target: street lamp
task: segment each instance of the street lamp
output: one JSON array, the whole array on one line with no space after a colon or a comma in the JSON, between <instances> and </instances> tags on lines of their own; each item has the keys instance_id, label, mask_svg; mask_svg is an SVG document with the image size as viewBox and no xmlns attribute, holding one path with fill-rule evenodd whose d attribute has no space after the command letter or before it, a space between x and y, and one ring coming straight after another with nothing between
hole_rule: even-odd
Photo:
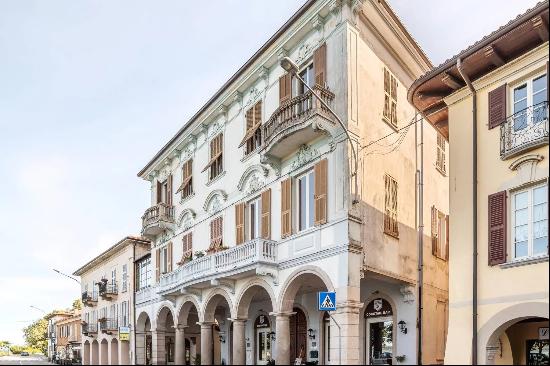
<instances>
[{"instance_id":1,"label":"street lamp","mask_svg":"<svg viewBox=\"0 0 550 366\"><path fill-rule=\"evenodd\" d=\"M71 279L72 280L76 282L80 285L81 283L79 280L60 271L56 269L53 269L53 271L61 275Z\"/></svg>"},{"instance_id":2,"label":"street lamp","mask_svg":"<svg viewBox=\"0 0 550 366\"><path fill-rule=\"evenodd\" d=\"M354 182L355 194L353 199L352 204L355 204L359 202L358 197L358 185L357 181L358 163L358 158L357 153L355 149L353 141L346 127L342 121L336 113L332 109L303 79L298 73L299 67L287 56L282 58L280 62L280 66L286 71L297 78L312 94L336 119L346 134L348 140L350 144L354 159L354 170L352 174L354 178Z\"/></svg>"},{"instance_id":3,"label":"street lamp","mask_svg":"<svg viewBox=\"0 0 550 366\"><path fill-rule=\"evenodd\" d=\"M33 305L30 305L30 308L32 308L36 310L40 311L45 314L47 314L45 310L44 312L44 310Z\"/></svg>"}]
</instances>

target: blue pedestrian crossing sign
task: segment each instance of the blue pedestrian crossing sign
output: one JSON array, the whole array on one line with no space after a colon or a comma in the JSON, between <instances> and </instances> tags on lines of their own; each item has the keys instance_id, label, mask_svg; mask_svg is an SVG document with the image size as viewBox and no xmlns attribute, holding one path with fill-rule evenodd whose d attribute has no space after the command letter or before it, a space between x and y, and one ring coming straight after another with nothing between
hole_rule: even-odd
<instances>
[{"instance_id":1,"label":"blue pedestrian crossing sign","mask_svg":"<svg viewBox=\"0 0 550 366\"><path fill-rule=\"evenodd\" d=\"M318 307L319 311L335 311L336 309L336 293L334 292L319 292L318 295Z\"/></svg>"}]
</instances>

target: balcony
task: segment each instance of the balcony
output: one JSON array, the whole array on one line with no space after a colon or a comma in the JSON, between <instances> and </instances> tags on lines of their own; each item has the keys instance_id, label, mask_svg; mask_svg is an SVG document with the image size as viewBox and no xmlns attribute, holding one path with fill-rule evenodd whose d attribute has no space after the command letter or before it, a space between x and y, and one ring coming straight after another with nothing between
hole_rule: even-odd
<instances>
[{"instance_id":1,"label":"balcony","mask_svg":"<svg viewBox=\"0 0 550 366\"><path fill-rule=\"evenodd\" d=\"M82 302L84 306L88 306L92 307L96 305L98 300L98 295L96 291L86 291L82 293Z\"/></svg>"},{"instance_id":2,"label":"balcony","mask_svg":"<svg viewBox=\"0 0 550 366\"><path fill-rule=\"evenodd\" d=\"M116 282L112 283L114 282L109 283L108 281L103 280L97 284L99 288L99 296L100 296L105 300L109 300L114 297L118 295L118 290Z\"/></svg>"},{"instance_id":3,"label":"balcony","mask_svg":"<svg viewBox=\"0 0 550 366\"><path fill-rule=\"evenodd\" d=\"M506 119L501 125L501 148L500 155L503 160L516 156L529 150L548 144L549 140L549 133L548 102L543 102L516 113Z\"/></svg>"},{"instance_id":4,"label":"balcony","mask_svg":"<svg viewBox=\"0 0 550 366\"><path fill-rule=\"evenodd\" d=\"M263 141L262 148L262 154L279 159L290 154L301 146L310 142L335 126L333 119L331 114L310 91L301 95L295 96L276 109L267 122L264 124L262 132ZM325 102L330 105L335 95L327 89L316 84L313 89L321 98Z\"/></svg>"},{"instance_id":5,"label":"balcony","mask_svg":"<svg viewBox=\"0 0 550 366\"><path fill-rule=\"evenodd\" d=\"M96 335L98 331L97 326L97 324L83 324L82 327L82 334L86 335L87 336L91 336Z\"/></svg>"},{"instance_id":6,"label":"balcony","mask_svg":"<svg viewBox=\"0 0 550 366\"><path fill-rule=\"evenodd\" d=\"M157 289L158 294L165 295L177 292L186 287L193 288L203 288L210 287L213 281L226 280L230 280L250 275L258 274L276 276L277 266L277 244L273 241L261 239L255 239L244 244L193 260L183 265L174 271L161 276L159 285Z\"/></svg>"},{"instance_id":7,"label":"balcony","mask_svg":"<svg viewBox=\"0 0 550 366\"><path fill-rule=\"evenodd\" d=\"M102 333L107 334L111 334L115 332L118 332L118 323L116 319L102 319L99 323L99 327Z\"/></svg>"},{"instance_id":8,"label":"balcony","mask_svg":"<svg viewBox=\"0 0 550 366\"><path fill-rule=\"evenodd\" d=\"M170 205L164 203L160 203L156 205L147 209L142 217L142 235L150 237L154 237L160 234L167 229L173 230L175 226L174 211L174 207Z\"/></svg>"}]
</instances>

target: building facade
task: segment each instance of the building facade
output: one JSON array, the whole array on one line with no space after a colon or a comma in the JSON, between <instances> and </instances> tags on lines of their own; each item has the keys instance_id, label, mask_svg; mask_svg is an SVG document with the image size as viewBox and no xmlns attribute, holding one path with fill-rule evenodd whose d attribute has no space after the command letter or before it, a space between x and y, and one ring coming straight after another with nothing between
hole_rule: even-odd
<instances>
[{"instance_id":1,"label":"building facade","mask_svg":"<svg viewBox=\"0 0 550 366\"><path fill-rule=\"evenodd\" d=\"M432 66L385 1L308 1L210 100L137 174L150 183L151 205L142 216L143 235L152 240L151 254L135 264L140 277L136 299L136 364L215 364L264 364L274 358L277 364L314 361L324 364L371 364L391 362L417 363L418 255L417 227L424 226L424 312L423 360L442 363L447 325L448 182L446 162L447 141L430 125L420 126L413 107L407 102L407 88ZM331 313L318 311L319 291L336 291L336 310ZM300 67L298 72L316 95L278 64L287 56ZM416 210L418 170L422 171L426 188L422 201L425 208L422 218ZM323 100L340 116L353 144L348 141L346 132L319 99ZM423 147L425 154L423 170L416 158ZM415 131L424 136L421 145ZM352 147L359 157L356 164Z\"/></svg>"},{"instance_id":2,"label":"building facade","mask_svg":"<svg viewBox=\"0 0 550 366\"><path fill-rule=\"evenodd\" d=\"M549 357L548 328L549 307L548 276L548 57L548 0L533 8L417 80L410 89L409 98L437 129L449 137L450 145L450 319L445 364L547 364Z\"/></svg>"},{"instance_id":3,"label":"building facade","mask_svg":"<svg viewBox=\"0 0 550 366\"><path fill-rule=\"evenodd\" d=\"M81 363L82 361L81 346L82 335L81 330L81 312L78 310L74 310L70 317L59 321L55 324L56 334L56 359L61 364L66 364Z\"/></svg>"},{"instance_id":4,"label":"building facade","mask_svg":"<svg viewBox=\"0 0 550 366\"><path fill-rule=\"evenodd\" d=\"M133 364L135 331L134 320L134 306L135 282L134 261L149 254L150 242L144 238L134 237L126 237L73 273L80 277L82 286L82 298L83 308L81 317L82 349L82 364L103 365Z\"/></svg>"},{"instance_id":5,"label":"building facade","mask_svg":"<svg viewBox=\"0 0 550 366\"><path fill-rule=\"evenodd\" d=\"M56 323L68 318L72 315L70 311L54 311L46 316L46 320L48 321L47 332L47 356L49 361L55 360L57 355L57 336Z\"/></svg>"}]
</instances>

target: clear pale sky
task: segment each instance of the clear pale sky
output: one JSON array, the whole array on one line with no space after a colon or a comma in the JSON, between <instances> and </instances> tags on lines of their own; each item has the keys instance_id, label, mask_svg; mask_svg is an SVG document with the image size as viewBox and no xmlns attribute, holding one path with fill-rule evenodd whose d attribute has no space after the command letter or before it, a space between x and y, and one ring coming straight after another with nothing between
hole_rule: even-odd
<instances>
[{"instance_id":1,"label":"clear pale sky","mask_svg":"<svg viewBox=\"0 0 550 366\"><path fill-rule=\"evenodd\" d=\"M49 311L67 307L81 294L77 283L53 273L52 267L70 273L126 235L140 233L140 216L149 205L149 185L136 177L136 173L200 107L302 4L305 0L276 0L159 1L133 0L106 1L38 0L1 0L0 5L0 339L22 344L22 328L42 315L30 305ZM445 1L437 0L390 0L391 5L433 62L438 64L535 4L535 0L512 1L490 0Z\"/></svg>"}]
</instances>

